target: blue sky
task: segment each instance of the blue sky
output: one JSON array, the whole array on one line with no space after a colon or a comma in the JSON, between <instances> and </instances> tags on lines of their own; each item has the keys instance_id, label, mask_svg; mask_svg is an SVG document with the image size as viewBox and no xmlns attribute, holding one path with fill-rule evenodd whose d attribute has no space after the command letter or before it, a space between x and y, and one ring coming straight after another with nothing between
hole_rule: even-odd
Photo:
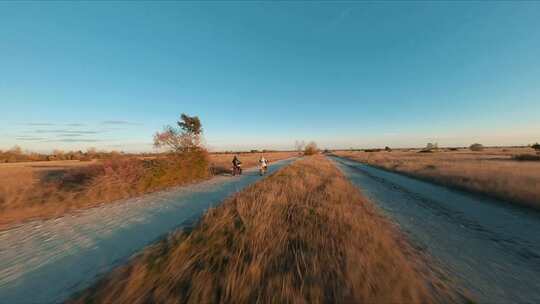
<instances>
[{"instance_id":1,"label":"blue sky","mask_svg":"<svg viewBox=\"0 0 540 304\"><path fill-rule=\"evenodd\" d=\"M292 148L296 139L315 140L321 147L338 148L388 146L397 147L422 146L430 140L443 145L468 145L473 142L495 145L529 144L540 139L540 3L530 2L266 2L125 2L0 2L0 150L16 145L33 150L101 148L131 151L151 151L152 133L175 121L181 112L201 116L207 144L211 149Z\"/></svg>"}]
</instances>

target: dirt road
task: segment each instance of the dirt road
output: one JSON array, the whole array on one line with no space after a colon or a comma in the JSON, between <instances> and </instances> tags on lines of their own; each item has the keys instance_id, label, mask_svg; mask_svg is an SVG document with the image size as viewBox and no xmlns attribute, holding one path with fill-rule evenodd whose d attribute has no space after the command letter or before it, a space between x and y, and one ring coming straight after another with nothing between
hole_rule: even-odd
<instances>
[{"instance_id":1,"label":"dirt road","mask_svg":"<svg viewBox=\"0 0 540 304\"><path fill-rule=\"evenodd\" d=\"M540 213L534 210L519 207L482 196L454 190L398 174L379 169L354 161L333 157L336 164L363 193L406 232L418 247L426 251L448 270L457 283L472 293L472 298L478 303L540 303L540 222Z\"/></svg>"},{"instance_id":2,"label":"dirt road","mask_svg":"<svg viewBox=\"0 0 540 304\"><path fill-rule=\"evenodd\" d=\"M221 176L202 183L169 191L156 193L116 203L90 209L56 219L29 222L5 231L0 231L0 298L2 303L57 303L65 299L71 294L87 286L94 281L96 277L123 262L143 247L161 237L171 230L191 224L207 209L220 203L223 199L260 179L257 170L252 168L239 177ZM269 169L269 174L293 160L289 159L273 163Z\"/></svg>"}]
</instances>

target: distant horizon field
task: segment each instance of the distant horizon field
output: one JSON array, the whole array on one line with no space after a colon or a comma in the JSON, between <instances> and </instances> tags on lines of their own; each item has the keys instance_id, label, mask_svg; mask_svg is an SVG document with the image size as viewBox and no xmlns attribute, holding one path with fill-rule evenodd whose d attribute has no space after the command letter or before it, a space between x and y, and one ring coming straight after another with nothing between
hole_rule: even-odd
<instances>
[{"instance_id":1,"label":"distant horizon field","mask_svg":"<svg viewBox=\"0 0 540 304\"><path fill-rule=\"evenodd\" d=\"M55 155L54 151L60 151L64 153L73 152L79 152L86 153L90 150L94 150L98 153L119 153L129 155L159 155L169 153L165 151L124 151L121 149L96 149L92 147L77 149L52 149L45 151L39 151L30 149L26 149L20 145L15 145L10 147L0 147L0 153L4 152L9 152L16 148L20 149L22 154L26 154ZM326 148L323 146L318 147L322 150L335 151L366 150L370 150L383 149L387 147L391 148L393 150L420 150L426 148L426 146L403 146L395 147L391 145L382 145L378 146L372 146L368 147L364 146L344 148ZM299 149L251 149L246 149L232 150L226 149L220 150L208 149L208 154L248 153L261 153L284 152L299 152ZM484 148L489 149L509 148L514 149L529 148L537 142L518 145L483 145ZM448 149L455 148L468 150L471 145L438 145L437 149Z\"/></svg>"},{"instance_id":2,"label":"distant horizon field","mask_svg":"<svg viewBox=\"0 0 540 304\"><path fill-rule=\"evenodd\" d=\"M414 151L395 150L391 152L381 151L376 152L350 151L343 150L334 152L338 156L344 157L374 166L425 180L446 186L490 196L508 202L539 209L540 195L540 163L538 156L532 148L491 148L487 147L480 151L462 150L454 151L439 149L440 151L429 153L421 153Z\"/></svg>"}]
</instances>

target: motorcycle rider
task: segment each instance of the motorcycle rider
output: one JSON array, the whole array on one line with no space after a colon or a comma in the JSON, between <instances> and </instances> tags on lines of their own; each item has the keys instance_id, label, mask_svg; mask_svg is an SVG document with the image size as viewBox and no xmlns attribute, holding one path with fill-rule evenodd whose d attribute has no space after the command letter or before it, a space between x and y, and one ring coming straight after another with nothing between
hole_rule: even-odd
<instances>
[{"instance_id":1,"label":"motorcycle rider","mask_svg":"<svg viewBox=\"0 0 540 304\"><path fill-rule=\"evenodd\" d=\"M267 171L268 161L265 159L263 155L261 155L261 157L259 161L260 170L260 174L262 175Z\"/></svg>"},{"instance_id":2,"label":"motorcycle rider","mask_svg":"<svg viewBox=\"0 0 540 304\"><path fill-rule=\"evenodd\" d=\"M237 156L238 155L234 155L232 162L233 168L233 175L236 175L237 171L240 176L242 173L241 166L241 162Z\"/></svg>"}]
</instances>

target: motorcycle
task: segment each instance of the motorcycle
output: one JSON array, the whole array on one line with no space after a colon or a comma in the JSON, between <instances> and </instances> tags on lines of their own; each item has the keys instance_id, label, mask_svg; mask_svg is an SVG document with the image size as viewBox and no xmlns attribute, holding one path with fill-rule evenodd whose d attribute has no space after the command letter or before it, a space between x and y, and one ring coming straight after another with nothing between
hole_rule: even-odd
<instances>
[{"instance_id":1,"label":"motorcycle","mask_svg":"<svg viewBox=\"0 0 540 304\"><path fill-rule=\"evenodd\" d=\"M233 164L232 170L232 174L233 176L238 175L242 175L242 171L241 164L239 164L235 166Z\"/></svg>"},{"instance_id":2,"label":"motorcycle","mask_svg":"<svg viewBox=\"0 0 540 304\"><path fill-rule=\"evenodd\" d=\"M265 165L266 166L261 165L260 167L259 165L259 170L260 176L263 176L268 170L267 166Z\"/></svg>"}]
</instances>

